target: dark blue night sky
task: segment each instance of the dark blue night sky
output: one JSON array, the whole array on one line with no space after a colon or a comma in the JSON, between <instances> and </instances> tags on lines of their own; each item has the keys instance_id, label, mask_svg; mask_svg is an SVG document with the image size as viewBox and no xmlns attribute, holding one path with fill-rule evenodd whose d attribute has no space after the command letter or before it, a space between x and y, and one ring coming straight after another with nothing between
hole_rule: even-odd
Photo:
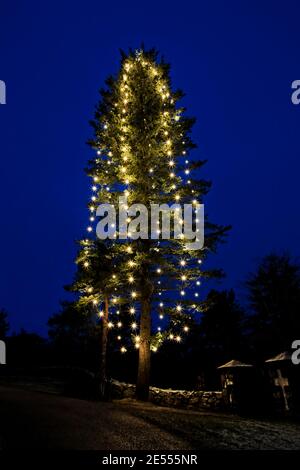
<instances>
[{"instance_id":1,"label":"dark blue night sky","mask_svg":"<svg viewBox=\"0 0 300 470\"><path fill-rule=\"evenodd\" d=\"M209 159L203 174L213 180L213 188L206 202L206 209L215 222L234 225L227 244L220 247L219 254L211 260L211 264L223 267L228 275L219 287L235 287L241 295L240 283L253 268L257 259L273 250L281 251L286 249L296 256L300 254L299 248L300 107L291 103L291 82L300 78L300 4L296 1L154 1L150 2L124 1L107 2L99 1L71 2L2 0L0 7L0 79L7 83L7 105L0 105L1 224L0 306L8 310L13 329L25 328L46 334L46 319L59 308L59 300L65 297L63 286L71 281L74 270L75 240L84 234L88 215L85 205L89 194L89 181L82 170L93 153L84 142L92 135L89 124L98 96L98 90L108 75L117 71L120 48L138 48L143 41L146 47L156 46L172 65L173 84L186 92L185 104L189 114L198 117L193 136L199 147L193 154Z\"/></svg>"}]
</instances>

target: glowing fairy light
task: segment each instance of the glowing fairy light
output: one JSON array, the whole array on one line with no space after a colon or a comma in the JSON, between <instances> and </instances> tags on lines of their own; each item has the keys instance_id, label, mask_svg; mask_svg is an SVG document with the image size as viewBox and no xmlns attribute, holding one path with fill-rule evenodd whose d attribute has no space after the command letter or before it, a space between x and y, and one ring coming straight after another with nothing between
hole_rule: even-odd
<instances>
[{"instance_id":1,"label":"glowing fairy light","mask_svg":"<svg viewBox=\"0 0 300 470\"><path fill-rule=\"evenodd\" d=\"M162 320L164 317L164 315L160 314L159 316L159 320L160 318Z\"/></svg>"},{"instance_id":2,"label":"glowing fairy light","mask_svg":"<svg viewBox=\"0 0 300 470\"><path fill-rule=\"evenodd\" d=\"M89 209L92 213L93 212L95 211L95 207L94 206L90 206Z\"/></svg>"},{"instance_id":3,"label":"glowing fairy light","mask_svg":"<svg viewBox=\"0 0 300 470\"><path fill-rule=\"evenodd\" d=\"M85 260L84 265L85 268L89 267L89 263L90 262L86 261Z\"/></svg>"},{"instance_id":4,"label":"glowing fairy light","mask_svg":"<svg viewBox=\"0 0 300 470\"><path fill-rule=\"evenodd\" d=\"M153 352L157 352L158 348L155 346L153 346L152 349Z\"/></svg>"},{"instance_id":5,"label":"glowing fairy light","mask_svg":"<svg viewBox=\"0 0 300 470\"><path fill-rule=\"evenodd\" d=\"M169 337L169 339L173 340L174 339L174 335L172 334L170 334Z\"/></svg>"},{"instance_id":6,"label":"glowing fairy light","mask_svg":"<svg viewBox=\"0 0 300 470\"><path fill-rule=\"evenodd\" d=\"M158 267L156 271L159 275L161 273L161 269L159 268Z\"/></svg>"},{"instance_id":7,"label":"glowing fairy light","mask_svg":"<svg viewBox=\"0 0 300 470\"><path fill-rule=\"evenodd\" d=\"M186 265L186 261L184 260L180 260L180 266L185 266Z\"/></svg>"},{"instance_id":8,"label":"glowing fairy light","mask_svg":"<svg viewBox=\"0 0 300 470\"><path fill-rule=\"evenodd\" d=\"M121 352L122 353L126 353L127 351L127 350L123 345L123 348L122 346L120 350Z\"/></svg>"},{"instance_id":9,"label":"glowing fairy light","mask_svg":"<svg viewBox=\"0 0 300 470\"><path fill-rule=\"evenodd\" d=\"M132 248L130 246L126 247L126 249L127 253L131 254L132 252Z\"/></svg>"},{"instance_id":10,"label":"glowing fairy light","mask_svg":"<svg viewBox=\"0 0 300 470\"><path fill-rule=\"evenodd\" d=\"M162 307L164 306L163 302L160 302L159 306Z\"/></svg>"},{"instance_id":11,"label":"glowing fairy light","mask_svg":"<svg viewBox=\"0 0 300 470\"><path fill-rule=\"evenodd\" d=\"M118 328L121 328L122 326L122 322L118 322L117 324Z\"/></svg>"},{"instance_id":12,"label":"glowing fairy light","mask_svg":"<svg viewBox=\"0 0 300 470\"><path fill-rule=\"evenodd\" d=\"M118 340L121 340L122 338L119 334L117 337Z\"/></svg>"},{"instance_id":13,"label":"glowing fairy light","mask_svg":"<svg viewBox=\"0 0 300 470\"><path fill-rule=\"evenodd\" d=\"M130 313L133 314L135 313L135 308L131 307L129 310Z\"/></svg>"},{"instance_id":14,"label":"glowing fairy light","mask_svg":"<svg viewBox=\"0 0 300 470\"><path fill-rule=\"evenodd\" d=\"M199 263L197 264L202 264L202 260L200 259L199 258L197 262Z\"/></svg>"},{"instance_id":15,"label":"glowing fairy light","mask_svg":"<svg viewBox=\"0 0 300 470\"><path fill-rule=\"evenodd\" d=\"M187 280L187 276L183 275L182 274L181 279L182 281L186 281Z\"/></svg>"},{"instance_id":16,"label":"glowing fairy light","mask_svg":"<svg viewBox=\"0 0 300 470\"><path fill-rule=\"evenodd\" d=\"M196 281L196 285L199 286L201 285L201 282L200 281Z\"/></svg>"},{"instance_id":17,"label":"glowing fairy light","mask_svg":"<svg viewBox=\"0 0 300 470\"><path fill-rule=\"evenodd\" d=\"M168 162L170 163L168 163L170 167L173 167L175 163L174 162L172 159L171 161Z\"/></svg>"},{"instance_id":18,"label":"glowing fairy light","mask_svg":"<svg viewBox=\"0 0 300 470\"><path fill-rule=\"evenodd\" d=\"M177 305L176 308L176 309L178 312L182 311L182 309L181 305Z\"/></svg>"},{"instance_id":19,"label":"glowing fairy light","mask_svg":"<svg viewBox=\"0 0 300 470\"><path fill-rule=\"evenodd\" d=\"M104 312L102 311L99 312L99 317L103 317L104 316Z\"/></svg>"},{"instance_id":20,"label":"glowing fairy light","mask_svg":"<svg viewBox=\"0 0 300 470\"><path fill-rule=\"evenodd\" d=\"M189 331L189 327L188 326L184 326L183 329L186 333L187 332Z\"/></svg>"},{"instance_id":21,"label":"glowing fairy light","mask_svg":"<svg viewBox=\"0 0 300 470\"><path fill-rule=\"evenodd\" d=\"M181 296L184 296L185 295L185 291L183 290L181 290L180 293Z\"/></svg>"},{"instance_id":22,"label":"glowing fairy light","mask_svg":"<svg viewBox=\"0 0 300 470\"><path fill-rule=\"evenodd\" d=\"M134 290L131 294L132 299L133 298L136 298L137 296L137 294Z\"/></svg>"},{"instance_id":23,"label":"glowing fairy light","mask_svg":"<svg viewBox=\"0 0 300 470\"><path fill-rule=\"evenodd\" d=\"M112 326L114 326L112 322L109 322L107 326L109 327L107 328L111 328L110 329L114 327Z\"/></svg>"},{"instance_id":24,"label":"glowing fairy light","mask_svg":"<svg viewBox=\"0 0 300 470\"><path fill-rule=\"evenodd\" d=\"M181 338L178 334L175 339L176 339L177 342L181 342Z\"/></svg>"},{"instance_id":25,"label":"glowing fairy light","mask_svg":"<svg viewBox=\"0 0 300 470\"><path fill-rule=\"evenodd\" d=\"M133 276L129 276L128 281L130 282L128 283L133 283L134 281L134 277Z\"/></svg>"},{"instance_id":26,"label":"glowing fairy light","mask_svg":"<svg viewBox=\"0 0 300 470\"><path fill-rule=\"evenodd\" d=\"M157 327L157 329L160 333L161 330L161 327Z\"/></svg>"},{"instance_id":27,"label":"glowing fairy light","mask_svg":"<svg viewBox=\"0 0 300 470\"><path fill-rule=\"evenodd\" d=\"M131 325L131 329L134 330L138 329L137 328L137 323L135 322L134 321Z\"/></svg>"},{"instance_id":28,"label":"glowing fairy light","mask_svg":"<svg viewBox=\"0 0 300 470\"><path fill-rule=\"evenodd\" d=\"M197 292L194 294L196 298L197 296L198 298L199 294Z\"/></svg>"}]
</instances>

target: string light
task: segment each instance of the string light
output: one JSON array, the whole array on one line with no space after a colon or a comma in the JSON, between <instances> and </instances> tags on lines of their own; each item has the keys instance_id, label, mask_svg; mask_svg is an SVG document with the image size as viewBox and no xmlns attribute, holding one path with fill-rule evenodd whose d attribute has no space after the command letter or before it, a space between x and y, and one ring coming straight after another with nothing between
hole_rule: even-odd
<instances>
[{"instance_id":1,"label":"string light","mask_svg":"<svg viewBox=\"0 0 300 470\"><path fill-rule=\"evenodd\" d=\"M189 327L188 326L184 326L183 330L186 332L190 331L189 330Z\"/></svg>"},{"instance_id":2,"label":"string light","mask_svg":"<svg viewBox=\"0 0 300 470\"><path fill-rule=\"evenodd\" d=\"M109 327L107 328L111 328L110 329L114 327L112 326L114 326L112 322L109 322L107 326Z\"/></svg>"},{"instance_id":3,"label":"string light","mask_svg":"<svg viewBox=\"0 0 300 470\"><path fill-rule=\"evenodd\" d=\"M169 339L173 340L174 339L174 335L172 334L170 334L169 337Z\"/></svg>"},{"instance_id":4,"label":"string light","mask_svg":"<svg viewBox=\"0 0 300 470\"><path fill-rule=\"evenodd\" d=\"M185 266L186 265L186 261L184 260L180 260L180 264L181 266Z\"/></svg>"},{"instance_id":5,"label":"string light","mask_svg":"<svg viewBox=\"0 0 300 470\"><path fill-rule=\"evenodd\" d=\"M185 295L185 291L182 290L180 293L181 296L184 296Z\"/></svg>"},{"instance_id":6,"label":"string light","mask_svg":"<svg viewBox=\"0 0 300 470\"><path fill-rule=\"evenodd\" d=\"M176 340L177 342L181 342L181 338L178 334L178 336L176 336Z\"/></svg>"},{"instance_id":7,"label":"string light","mask_svg":"<svg viewBox=\"0 0 300 470\"><path fill-rule=\"evenodd\" d=\"M100 311L99 313L99 317L103 317L104 315L103 311Z\"/></svg>"},{"instance_id":8,"label":"string light","mask_svg":"<svg viewBox=\"0 0 300 470\"><path fill-rule=\"evenodd\" d=\"M162 307L163 307L164 303L163 305L163 302L160 302L159 306Z\"/></svg>"},{"instance_id":9,"label":"string light","mask_svg":"<svg viewBox=\"0 0 300 470\"><path fill-rule=\"evenodd\" d=\"M129 311L132 315L133 314L135 313L135 308L131 307Z\"/></svg>"},{"instance_id":10,"label":"string light","mask_svg":"<svg viewBox=\"0 0 300 470\"><path fill-rule=\"evenodd\" d=\"M131 294L132 298L136 298L137 294L137 293L133 291Z\"/></svg>"},{"instance_id":11,"label":"string light","mask_svg":"<svg viewBox=\"0 0 300 470\"><path fill-rule=\"evenodd\" d=\"M118 322L117 325L120 329L122 326L122 322Z\"/></svg>"},{"instance_id":12,"label":"string light","mask_svg":"<svg viewBox=\"0 0 300 470\"><path fill-rule=\"evenodd\" d=\"M155 346L153 346L152 349L153 352L157 352L158 348Z\"/></svg>"},{"instance_id":13,"label":"string light","mask_svg":"<svg viewBox=\"0 0 300 470\"><path fill-rule=\"evenodd\" d=\"M201 284L200 280L199 282L198 280L196 283L197 286L200 286Z\"/></svg>"},{"instance_id":14,"label":"string light","mask_svg":"<svg viewBox=\"0 0 300 470\"><path fill-rule=\"evenodd\" d=\"M134 321L131 325L131 327L133 330L137 329L137 323L135 322Z\"/></svg>"},{"instance_id":15,"label":"string light","mask_svg":"<svg viewBox=\"0 0 300 470\"><path fill-rule=\"evenodd\" d=\"M187 279L188 278L184 275L182 275L181 278L182 281L186 281Z\"/></svg>"},{"instance_id":16,"label":"string light","mask_svg":"<svg viewBox=\"0 0 300 470\"><path fill-rule=\"evenodd\" d=\"M164 317L161 313L159 316L159 319L163 319Z\"/></svg>"},{"instance_id":17,"label":"string light","mask_svg":"<svg viewBox=\"0 0 300 470\"><path fill-rule=\"evenodd\" d=\"M181 310L182 312L182 307L179 305L177 305L176 308L176 310L180 312Z\"/></svg>"},{"instance_id":18,"label":"string light","mask_svg":"<svg viewBox=\"0 0 300 470\"><path fill-rule=\"evenodd\" d=\"M121 352L122 353L126 353L127 351L127 350L123 345L123 348L122 346L120 350Z\"/></svg>"},{"instance_id":19,"label":"string light","mask_svg":"<svg viewBox=\"0 0 300 470\"><path fill-rule=\"evenodd\" d=\"M129 283L133 283L134 281L133 275L132 277L131 275L128 279Z\"/></svg>"}]
</instances>

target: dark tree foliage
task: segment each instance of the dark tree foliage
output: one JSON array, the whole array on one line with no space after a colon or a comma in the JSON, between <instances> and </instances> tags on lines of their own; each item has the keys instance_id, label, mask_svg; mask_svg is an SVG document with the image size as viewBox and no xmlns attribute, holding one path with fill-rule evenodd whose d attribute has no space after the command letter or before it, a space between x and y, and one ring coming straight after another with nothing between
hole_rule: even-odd
<instances>
[{"instance_id":1,"label":"dark tree foliage","mask_svg":"<svg viewBox=\"0 0 300 470\"><path fill-rule=\"evenodd\" d=\"M0 312L0 339L1 339L5 338L9 329L8 315L6 311L3 309L1 309Z\"/></svg>"},{"instance_id":2,"label":"dark tree foliage","mask_svg":"<svg viewBox=\"0 0 300 470\"><path fill-rule=\"evenodd\" d=\"M61 304L61 311L49 318L48 323L49 330L48 331L49 337L54 347L54 360L59 364L83 366L89 365L91 369L95 368L96 362L98 357L96 353L97 349L96 345L99 334L99 327L95 323L92 310L86 307L79 308L76 302L63 301Z\"/></svg>"},{"instance_id":3,"label":"dark tree foliage","mask_svg":"<svg viewBox=\"0 0 300 470\"><path fill-rule=\"evenodd\" d=\"M240 358L243 347L242 320L243 322L244 311L235 299L235 295L233 290L225 291L220 291L212 290L208 295L207 299L208 307L203 313L199 329L199 332L203 346L212 358L216 365L234 358Z\"/></svg>"},{"instance_id":4,"label":"dark tree foliage","mask_svg":"<svg viewBox=\"0 0 300 470\"><path fill-rule=\"evenodd\" d=\"M255 272L250 275L246 283L251 314L248 320L248 327L250 330L250 342L254 350L255 355L262 358L281 352L290 348L293 340L300 338L300 265L287 254L278 255L273 253L263 258L260 262Z\"/></svg>"}]
</instances>

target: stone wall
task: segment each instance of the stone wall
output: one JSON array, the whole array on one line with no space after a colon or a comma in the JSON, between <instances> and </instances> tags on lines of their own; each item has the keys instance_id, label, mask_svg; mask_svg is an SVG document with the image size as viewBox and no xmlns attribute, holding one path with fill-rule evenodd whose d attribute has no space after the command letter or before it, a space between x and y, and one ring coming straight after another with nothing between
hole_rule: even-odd
<instances>
[{"instance_id":1,"label":"stone wall","mask_svg":"<svg viewBox=\"0 0 300 470\"><path fill-rule=\"evenodd\" d=\"M199 410L220 410L224 408L222 391L190 391L182 390L162 389L155 387L150 387L150 401L158 405ZM128 398L135 398L135 385L119 382L113 379L112 384L112 397L117 399Z\"/></svg>"}]
</instances>

